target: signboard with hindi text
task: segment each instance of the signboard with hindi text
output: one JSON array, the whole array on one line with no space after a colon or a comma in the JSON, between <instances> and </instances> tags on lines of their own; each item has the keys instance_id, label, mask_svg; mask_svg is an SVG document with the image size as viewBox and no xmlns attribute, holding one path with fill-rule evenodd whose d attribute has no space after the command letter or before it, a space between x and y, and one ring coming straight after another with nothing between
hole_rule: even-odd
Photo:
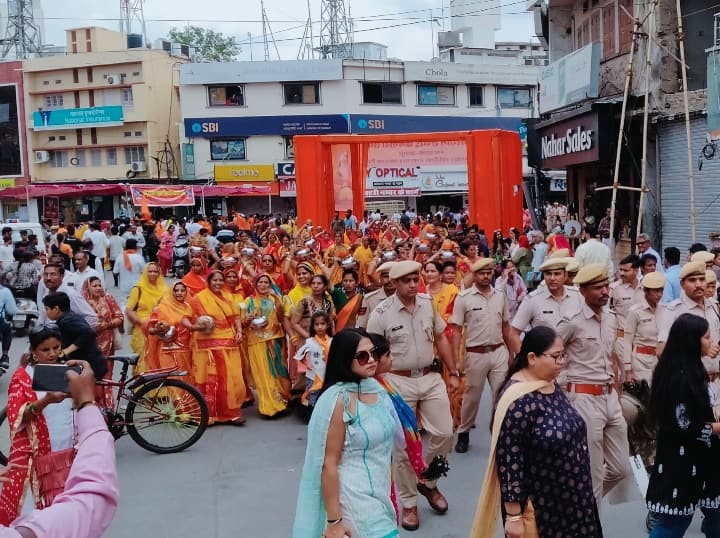
<instances>
[{"instance_id":1,"label":"signboard with hindi text","mask_svg":"<svg viewBox=\"0 0 720 538\"><path fill-rule=\"evenodd\" d=\"M192 186L131 186L130 188L133 205L138 207L142 206L144 197L148 206L163 207L186 206L195 206L195 198Z\"/></svg>"},{"instance_id":2,"label":"signboard with hindi text","mask_svg":"<svg viewBox=\"0 0 720 538\"><path fill-rule=\"evenodd\" d=\"M33 112L33 127L35 131L70 129L93 127L103 127L120 126L124 124L123 107L118 105L111 106L102 106L87 108L77 108L65 109L43 110Z\"/></svg>"}]
</instances>

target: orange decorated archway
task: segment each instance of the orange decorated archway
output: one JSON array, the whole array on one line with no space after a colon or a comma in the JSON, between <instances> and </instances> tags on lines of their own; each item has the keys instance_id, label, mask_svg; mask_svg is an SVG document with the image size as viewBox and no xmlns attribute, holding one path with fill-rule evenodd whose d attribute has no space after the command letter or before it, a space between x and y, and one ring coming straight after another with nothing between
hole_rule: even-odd
<instances>
[{"instance_id":1,"label":"orange decorated archway","mask_svg":"<svg viewBox=\"0 0 720 538\"><path fill-rule=\"evenodd\" d=\"M500 130L479 130L439 133L368 135L307 135L294 137L298 217L301 223L310 218L314 224L325 226L330 224L335 212L351 209L360 219L364 210L368 152L371 145L393 143L463 142L466 147L470 222L488 231L498 228L506 231L512 226L520 228L522 223L522 150L518 133Z\"/></svg>"}]
</instances>

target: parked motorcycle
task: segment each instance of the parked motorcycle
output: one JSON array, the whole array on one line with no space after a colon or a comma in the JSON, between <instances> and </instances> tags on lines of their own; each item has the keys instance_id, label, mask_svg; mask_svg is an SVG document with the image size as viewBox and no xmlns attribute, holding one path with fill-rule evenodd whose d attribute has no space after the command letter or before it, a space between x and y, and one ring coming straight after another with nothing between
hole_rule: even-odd
<instances>
[{"instance_id":1,"label":"parked motorcycle","mask_svg":"<svg viewBox=\"0 0 720 538\"><path fill-rule=\"evenodd\" d=\"M187 236L183 235L176 239L173 249L173 254L172 269L175 277L181 279L187 272L189 264L189 241Z\"/></svg>"},{"instance_id":2,"label":"parked motorcycle","mask_svg":"<svg viewBox=\"0 0 720 538\"><path fill-rule=\"evenodd\" d=\"M17 310L16 314L12 317L10 322L16 336L21 336L30 332L34 329L39 315L38 307L34 299L23 297L16 297L15 301L16 301Z\"/></svg>"}]
</instances>

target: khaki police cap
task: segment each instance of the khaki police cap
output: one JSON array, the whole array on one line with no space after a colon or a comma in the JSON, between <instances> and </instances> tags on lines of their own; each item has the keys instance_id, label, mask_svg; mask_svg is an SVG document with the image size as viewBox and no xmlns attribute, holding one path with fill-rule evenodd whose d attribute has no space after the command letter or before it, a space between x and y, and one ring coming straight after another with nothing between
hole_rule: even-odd
<instances>
[{"instance_id":1,"label":"khaki police cap","mask_svg":"<svg viewBox=\"0 0 720 538\"><path fill-rule=\"evenodd\" d=\"M561 258L565 258L570 257L570 253L569 249L565 248L560 248L562 249L558 249L548 256L548 257L552 259Z\"/></svg>"},{"instance_id":2,"label":"khaki police cap","mask_svg":"<svg viewBox=\"0 0 720 538\"><path fill-rule=\"evenodd\" d=\"M390 272L390 271L392 267L396 262L390 261L386 262L385 262L379 266L376 270L379 274L380 273Z\"/></svg>"},{"instance_id":3,"label":"khaki police cap","mask_svg":"<svg viewBox=\"0 0 720 538\"><path fill-rule=\"evenodd\" d=\"M717 277L714 271L709 269L705 271L705 274L706 282L710 283L715 282L717 282Z\"/></svg>"},{"instance_id":4,"label":"khaki police cap","mask_svg":"<svg viewBox=\"0 0 720 538\"><path fill-rule=\"evenodd\" d=\"M410 260L404 260L406 261L394 262L390 269L390 273L389 275L391 279L395 280L414 273L419 273L421 269L422 265L420 263Z\"/></svg>"},{"instance_id":5,"label":"khaki police cap","mask_svg":"<svg viewBox=\"0 0 720 538\"><path fill-rule=\"evenodd\" d=\"M608 277L605 266L600 264L589 264L580 269L580 270L574 279L574 284L580 286L584 286L605 281L607 281Z\"/></svg>"},{"instance_id":6,"label":"khaki police cap","mask_svg":"<svg viewBox=\"0 0 720 538\"><path fill-rule=\"evenodd\" d=\"M579 270L579 265L575 258L573 257L568 257L564 259L567 263L566 267L566 271L569 273L577 273Z\"/></svg>"},{"instance_id":7,"label":"khaki police cap","mask_svg":"<svg viewBox=\"0 0 720 538\"><path fill-rule=\"evenodd\" d=\"M642 287L648 289L659 289L664 288L666 282L666 278L664 274L660 272L656 271L655 272L651 272L645 275L644 276L641 282Z\"/></svg>"},{"instance_id":8,"label":"khaki police cap","mask_svg":"<svg viewBox=\"0 0 720 538\"><path fill-rule=\"evenodd\" d=\"M485 269L493 268L496 261L492 258L481 258L473 264L470 268L472 272L476 272Z\"/></svg>"},{"instance_id":9,"label":"khaki police cap","mask_svg":"<svg viewBox=\"0 0 720 538\"><path fill-rule=\"evenodd\" d=\"M713 253L706 251L699 251L692 254L690 261L693 262L701 262L706 264L714 261L715 257Z\"/></svg>"},{"instance_id":10,"label":"khaki police cap","mask_svg":"<svg viewBox=\"0 0 720 538\"><path fill-rule=\"evenodd\" d=\"M539 270L541 272L560 269L566 270L567 264L567 258L548 258L540 265Z\"/></svg>"},{"instance_id":11,"label":"khaki police cap","mask_svg":"<svg viewBox=\"0 0 720 538\"><path fill-rule=\"evenodd\" d=\"M706 267L704 262L696 261L692 261L685 264L681 269L679 276L680 280L684 279L691 276L704 276L705 274Z\"/></svg>"}]
</instances>

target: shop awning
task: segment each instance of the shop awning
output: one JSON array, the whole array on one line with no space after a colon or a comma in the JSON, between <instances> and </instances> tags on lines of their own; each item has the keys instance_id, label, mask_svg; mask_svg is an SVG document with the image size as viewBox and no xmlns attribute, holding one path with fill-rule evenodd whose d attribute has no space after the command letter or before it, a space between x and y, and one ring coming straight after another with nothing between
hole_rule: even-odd
<instances>
[{"instance_id":1,"label":"shop awning","mask_svg":"<svg viewBox=\"0 0 720 538\"><path fill-rule=\"evenodd\" d=\"M126 187L122 184L55 184L53 185L30 185L26 187L13 187L0 190L0 198L5 199L15 199L36 198L48 196L62 197L77 196L94 196L122 194L126 191Z\"/></svg>"},{"instance_id":2,"label":"shop awning","mask_svg":"<svg viewBox=\"0 0 720 538\"><path fill-rule=\"evenodd\" d=\"M110 196L114 195L125 194L129 192L129 186L123 183L105 184L98 184L87 183L83 184L36 184L25 187L11 187L0 190L0 199L18 199L50 197ZM276 182L268 183L221 185L194 185L193 190L196 197L226 197L279 195L279 184ZM164 185L152 184L150 185L137 185L156 188Z\"/></svg>"}]
</instances>

